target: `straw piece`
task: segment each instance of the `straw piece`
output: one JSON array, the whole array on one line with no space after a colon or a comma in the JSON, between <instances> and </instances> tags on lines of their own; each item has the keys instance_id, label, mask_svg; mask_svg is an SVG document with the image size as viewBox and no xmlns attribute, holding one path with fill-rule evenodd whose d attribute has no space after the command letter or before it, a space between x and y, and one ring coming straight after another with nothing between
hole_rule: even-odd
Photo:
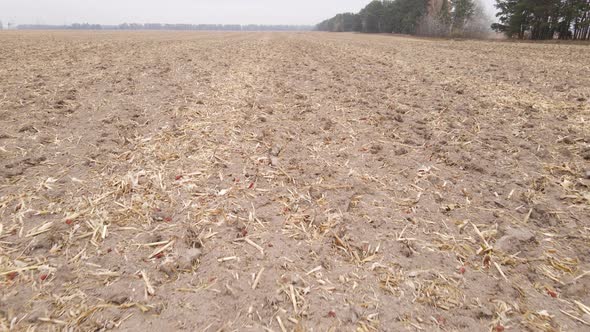
<instances>
[{"instance_id":1,"label":"straw piece","mask_svg":"<svg viewBox=\"0 0 590 332\"><path fill-rule=\"evenodd\" d=\"M255 290L260 280L260 278L265 269L264 268L264 267L260 269L260 270L256 276L256 277L252 285L252 290Z\"/></svg>"}]
</instances>

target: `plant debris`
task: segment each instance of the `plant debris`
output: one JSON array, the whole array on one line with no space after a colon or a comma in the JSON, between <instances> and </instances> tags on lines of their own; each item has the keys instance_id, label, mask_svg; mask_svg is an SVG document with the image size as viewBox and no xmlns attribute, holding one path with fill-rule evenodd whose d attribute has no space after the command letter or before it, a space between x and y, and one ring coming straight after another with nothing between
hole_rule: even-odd
<instances>
[{"instance_id":1,"label":"plant debris","mask_svg":"<svg viewBox=\"0 0 590 332\"><path fill-rule=\"evenodd\" d=\"M585 45L436 40L373 35L307 33L31 32L5 31L0 34L0 123L0 288L0 330L237 330L278 331L339 330L583 331L590 326L590 264L587 256L590 243L590 189L587 154L590 149L590 104L577 98L590 96L590 66Z\"/></svg>"}]
</instances>

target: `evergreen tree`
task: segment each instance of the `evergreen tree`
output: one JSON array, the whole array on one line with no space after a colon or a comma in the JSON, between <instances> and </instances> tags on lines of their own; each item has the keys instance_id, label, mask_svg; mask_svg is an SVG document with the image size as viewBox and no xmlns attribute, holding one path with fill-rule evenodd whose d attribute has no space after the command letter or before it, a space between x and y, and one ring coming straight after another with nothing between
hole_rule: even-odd
<instances>
[{"instance_id":1,"label":"evergreen tree","mask_svg":"<svg viewBox=\"0 0 590 332\"><path fill-rule=\"evenodd\" d=\"M590 0L496 0L496 6L500 23L491 26L497 31L505 33L509 37L516 37L522 39L527 38L536 40L543 39L551 39L557 37L561 39L573 39L586 40L590 39Z\"/></svg>"},{"instance_id":2,"label":"evergreen tree","mask_svg":"<svg viewBox=\"0 0 590 332\"><path fill-rule=\"evenodd\" d=\"M360 15L352 13L342 13L344 14L339 14L332 18L324 21L317 25L315 29L322 31L338 32L342 32L361 31L361 22Z\"/></svg>"},{"instance_id":3,"label":"evergreen tree","mask_svg":"<svg viewBox=\"0 0 590 332\"><path fill-rule=\"evenodd\" d=\"M376 0L370 3L364 8L363 8L359 14L361 16L362 24L362 32L375 33L385 32L385 7L382 1Z\"/></svg>"},{"instance_id":4,"label":"evergreen tree","mask_svg":"<svg viewBox=\"0 0 590 332\"><path fill-rule=\"evenodd\" d=\"M392 3L391 9L392 13L391 17L393 24L393 32L407 34L416 34L418 26L427 13L427 5L429 4L429 0L397 0Z\"/></svg>"},{"instance_id":5,"label":"evergreen tree","mask_svg":"<svg viewBox=\"0 0 590 332\"><path fill-rule=\"evenodd\" d=\"M344 21L347 22L352 22L352 31L372 33L403 33L412 34L416 33L416 28L426 12L426 6L430 0L373 0L357 14L350 14L350 21ZM317 25L316 29L322 31L349 31L345 28L339 28L343 25L342 19L344 14L339 14L332 18L324 21ZM344 27L348 25L345 22Z\"/></svg>"},{"instance_id":6,"label":"evergreen tree","mask_svg":"<svg viewBox=\"0 0 590 332\"><path fill-rule=\"evenodd\" d=\"M473 0L451 0L452 8L453 8L451 16L452 20L452 28L453 34L461 34L465 25L468 20L472 18L475 12L475 5Z\"/></svg>"}]
</instances>

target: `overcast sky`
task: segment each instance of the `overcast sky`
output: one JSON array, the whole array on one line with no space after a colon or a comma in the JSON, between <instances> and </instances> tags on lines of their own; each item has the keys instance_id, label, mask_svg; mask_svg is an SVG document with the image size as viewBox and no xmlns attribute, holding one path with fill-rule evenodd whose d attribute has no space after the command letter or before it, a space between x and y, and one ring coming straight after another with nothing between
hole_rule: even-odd
<instances>
[{"instance_id":1,"label":"overcast sky","mask_svg":"<svg viewBox=\"0 0 590 332\"><path fill-rule=\"evenodd\" d=\"M33 23L38 24L69 24L77 22L83 23L116 24L127 22L145 23L149 22L168 23L178 23L261 24L315 24L340 12L357 12L371 0L182 0L0 0L0 20L17 24ZM490 8L493 0L483 0Z\"/></svg>"}]
</instances>

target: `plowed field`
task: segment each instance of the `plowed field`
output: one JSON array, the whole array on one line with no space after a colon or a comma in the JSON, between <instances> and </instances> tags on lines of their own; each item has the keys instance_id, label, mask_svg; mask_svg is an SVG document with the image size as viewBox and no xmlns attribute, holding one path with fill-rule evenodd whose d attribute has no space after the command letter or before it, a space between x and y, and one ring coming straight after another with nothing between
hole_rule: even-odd
<instances>
[{"instance_id":1,"label":"plowed field","mask_svg":"<svg viewBox=\"0 0 590 332\"><path fill-rule=\"evenodd\" d=\"M582 45L435 40L375 35L306 33L1 32L0 43L0 329L36 330L263 331L588 331L590 324L590 47Z\"/></svg>"}]
</instances>

